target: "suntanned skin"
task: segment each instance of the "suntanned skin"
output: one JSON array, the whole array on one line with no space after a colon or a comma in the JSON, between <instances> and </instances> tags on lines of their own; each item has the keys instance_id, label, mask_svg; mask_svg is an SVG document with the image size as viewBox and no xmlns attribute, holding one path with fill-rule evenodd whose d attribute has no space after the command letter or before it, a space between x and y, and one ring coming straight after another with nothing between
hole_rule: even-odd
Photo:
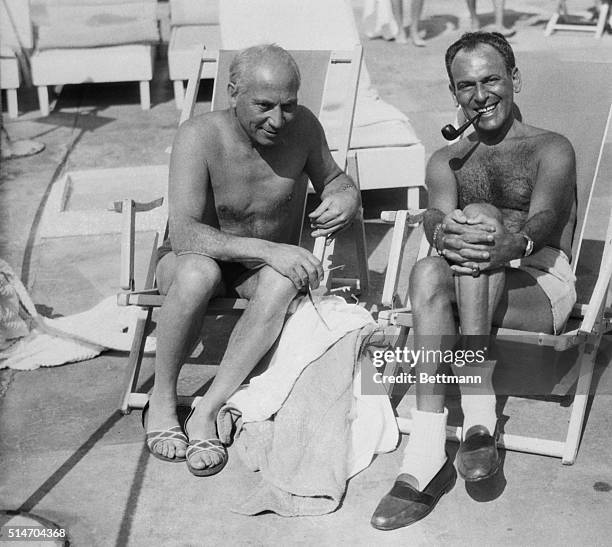
<instances>
[{"instance_id":1,"label":"suntanned skin","mask_svg":"<svg viewBox=\"0 0 612 547\"><path fill-rule=\"evenodd\" d=\"M453 309L458 306L462 334L488 335L492 325L551 333L553 324L548 298L528 274L505 266L509 261L523 256L526 242L519 230L528 234L534 240L534 253L546 245L562 249L569 257L576 216L575 187L576 183L574 150L564 136L518 122L513 113L513 95L521 90L521 77L517 68L508 74L501 54L488 44L479 44L475 50L459 50L451 66L453 81L449 89L469 119L482 110L473 134L434 153L428 165L426 177L430 203L425 216L425 230L430 243L437 223L443 222L441 239L443 257L429 257L417 263L411 274L410 295L414 316L415 346L430 349L450 349L459 327ZM417 384L417 408L422 411L444 412L444 384ZM479 369L484 376L484 388L489 390L493 365ZM417 372L436 373L437 363L419 363ZM476 265L482 273L477 278L470 275ZM432 335L441 335L436 346ZM454 366L456 375L463 371Z\"/></svg>"},{"instance_id":2,"label":"suntanned skin","mask_svg":"<svg viewBox=\"0 0 612 547\"><path fill-rule=\"evenodd\" d=\"M209 299L225 290L216 259L261 267L236 288L239 295L249 299L249 304L232 332L227 349L211 387L197 405L186 432L190 439L209 439L217 437L215 419L219 409L273 344L281 330L289 305L300 289L316 288L323 276L321 264L310 252L297 246L301 224L308 177L323 201L309 216L314 237L327 236L346 226L358 210L360 199L355 186L332 159L320 124L311 112L297 104L298 83L291 67L285 59L272 52L249 70L241 85L229 84L230 109L196 117L184 123L177 134L171 159L169 188L170 234L174 252L163 257L157 268L158 286L167 296L160 313L155 385L151 396L148 430L164 429L177 425L176 404L176 381L186 353L201 330L202 320ZM158 444L158 451L169 458L185 456L185 449L178 443L168 441ZM203 468L217 464L219 455L194 455L190 463L193 467Z\"/></svg>"}]
</instances>

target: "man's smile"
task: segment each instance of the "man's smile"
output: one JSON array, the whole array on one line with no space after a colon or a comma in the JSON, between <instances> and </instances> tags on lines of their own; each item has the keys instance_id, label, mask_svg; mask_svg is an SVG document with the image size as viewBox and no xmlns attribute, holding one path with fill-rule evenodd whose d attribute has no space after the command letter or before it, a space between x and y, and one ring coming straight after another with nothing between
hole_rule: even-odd
<instances>
[{"instance_id":1,"label":"man's smile","mask_svg":"<svg viewBox=\"0 0 612 547\"><path fill-rule=\"evenodd\" d=\"M488 117L488 115L492 114L496 108L499 103L500 102L497 102L492 104L485 107L475 109L480 115L481 113L481 117Z\"/></svg>"},{"instance_id":2,"label":"man's smile","mask_svg":"<svg viewBox=\"0 0 612 547\"><path fill-rule=\"evenodd\" d=\"M272 131L263 127L260 129L268 136L272 138L274 138L278 136L278 132L276 131Z\"/></svg>"}]
</instances>

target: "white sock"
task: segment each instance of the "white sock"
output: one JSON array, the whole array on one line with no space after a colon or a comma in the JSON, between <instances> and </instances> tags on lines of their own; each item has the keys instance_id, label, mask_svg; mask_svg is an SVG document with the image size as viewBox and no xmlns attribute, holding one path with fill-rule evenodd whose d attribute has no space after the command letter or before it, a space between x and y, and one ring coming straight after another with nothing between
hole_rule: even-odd
<instances>
[{"instance_id":1,"label":"white sock","mask_svg":"<svg viewBox=\"0 0 612 547\"><path fill-rule=\"evenodd\" d=\"M476 365L467 365L460 367L452 365L453 372L457 377L480 378L480 384L473 384L466 383L461 385L461 405L464 416L462 431L463 439L467 431L472 427L478 425L486 427L492 436L494 433L497 421L496 410L496 397L494 392L492 380L496 362L488 360Z\"/></svg>"},{"instance_id":2,"label":"white sock","mask_svg":"<svg viewBox=\"0 0 612 547\"><path fill-rule=\"evenodd\" d=\"M446 461L445 445L446 439L446 427L448 412L446 408L440 413L419 411L415 407L412 411L412 428L408 442L404 452L404 457L400 469L400 473L406 473L412 475L418 482L418 489L422 491L439 471Z\"/></svg>"},{"instance_id":3,"label":"white sock","mask_svg":"<svg viewBox=\"0 0 612 547\"><path fill-rule=\"evenodd\" d=\"M494 433L497 421L496 410L496 396L493 394L462 394L461 399L461 405L464 416L462 435L464 438L467 431L473 426L478 425L485 426L492 436Z\"/></svg>"}]
</instances>

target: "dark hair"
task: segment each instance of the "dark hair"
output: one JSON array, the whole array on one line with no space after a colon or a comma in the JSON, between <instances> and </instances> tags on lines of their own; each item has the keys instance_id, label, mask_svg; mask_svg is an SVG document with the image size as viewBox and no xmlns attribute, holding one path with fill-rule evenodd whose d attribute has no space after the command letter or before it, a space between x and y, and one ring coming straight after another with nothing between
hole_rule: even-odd
<instances>
[{"instance_id":1,"label":"dark hair","mask_svg":"<svg viewBox=\"0 0 612 547\"><path fill-rule=\"evenodd\" d=\"M250 47L241 51L235 56L230 65L229 72L229 81L236 86L237 91L241 91L253 68L267 61L277 63L285 63L294 73L294 77L299 89L301 78L299 68L296 62L290 54L283 48L275 44L263 44Z\"/></svg>"},{"instance_id":2,"label":"dark hair","mask_svg":"<svg viewBox=\"0 0 612 547\"><path fill-rule=\"evenodd\" d=\"M445 63L450 82L454 87L454 82L451 71L451 65L458 52L463 49L472 51L482 44L489 45L498 51L502 57L508 74L510 74L516 65L513 51L511 46L502 34L495 32L490 32L479 31L465 33L447 49L445 57Z\"/></svg>"}]
</instances>

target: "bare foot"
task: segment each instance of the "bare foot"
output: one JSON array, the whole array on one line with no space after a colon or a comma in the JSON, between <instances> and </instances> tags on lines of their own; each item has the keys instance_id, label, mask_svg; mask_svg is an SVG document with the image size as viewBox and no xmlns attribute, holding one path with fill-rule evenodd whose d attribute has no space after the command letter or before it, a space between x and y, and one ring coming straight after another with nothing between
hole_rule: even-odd
<instances>
[{"instance_id":1,"label":"bare foot","mask_svg":"<svg viewBox=\"0 0 612 547\"><path fill-rule=\"evenodd\" d=\"M424 38L426 34L426 29L419 30L415 27L410 27L410 36L413 44L417 47L425 47L426 45Z\"/></svg>"},{"instance_id":2,"label":"bare foot","mask_svg":"<svg viewBox=\"0 0 612 547\"><path fill-rule=\"evenodd\" d=\"M398 32L398 33L395 38L396 43L403 44L404 44L408 43L408 39L406 34L404 30L403 29Z\"/></svg>"},{"instance_id":3,"label":"bare foot","mask_svg":"<svg viewBox=\"0 0 612 547\"><path fill-rule=\"evenodd\" d=\"M186 421L184 426L185 432L191 442L214 439L218 438L216 423L217 412L209 412L202 404L198 403ZM197 451L189 460L189 465L195 469L203 469L213 467L221 463L223 456L217 451L212 450L210 451Z\"/></svg>"},{"instance_id":4,"label":"bare foot","mask_svg":"<svg viewBox=\"0 0 612 547\"><path fill-rule=\"evenodd\" d=\"M143 420L147 435L154 431L163 432L180 427L177 413L175 400L165 400L152 395L150 399L148 408L143 413ZM154 442L150 443L149 448L157 454L169 459L184 459L187 446L180 433L166 439L159 439ZM179 428L172 431L179 432Z\"/></svg>"}]
</instances>

